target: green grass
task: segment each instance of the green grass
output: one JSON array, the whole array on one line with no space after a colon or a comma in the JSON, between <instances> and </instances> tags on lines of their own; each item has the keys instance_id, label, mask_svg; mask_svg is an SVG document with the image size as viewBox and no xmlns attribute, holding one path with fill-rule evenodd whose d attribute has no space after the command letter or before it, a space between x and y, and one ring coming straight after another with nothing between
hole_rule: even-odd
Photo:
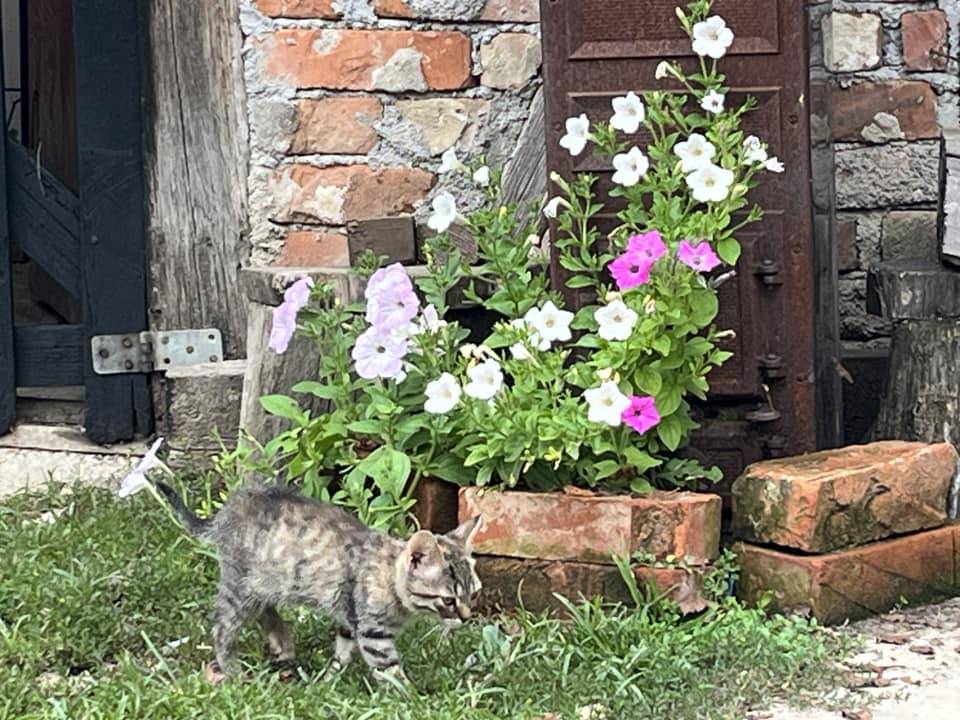
<instances>
[{"instance_id":1,"label":"green grass","mask_svg":"<svg viewBox=\"0 0 960 720\"><path fill-rule=\"evenodd\" d=\"M536 719L550 712L561 718L577 718L580 707L600 703L612 718L743 718L745 708L779 697L829 691L837 677L834 661L843 650L840 640L800 619L766 618L762 612L731 603L692 621L682 621L660 606L637 609L577 605L572 621L563 622L527 613L483 621L446 633L426 619L415 622L400 638L405 667L420 691L409 696L373 685L367 671L357 663L334 682L319 679L329 659L333 633L327 624L308 615L296 627L300 674L286 681L264 661L257 632L245 634L242 653L250 664L246 678L212 686L204 682L202 668L209 659L207 617L216 577L216 564L210 551L185 538L146 492L120 503L104 491L83 489L72 495L19 495L0 506L0 718L350 718L432 720ZM50 523L49 510L63 510L58 519ZM172 649L167 643L186 637L190 639Z\"/></svg>"}]
</instances>

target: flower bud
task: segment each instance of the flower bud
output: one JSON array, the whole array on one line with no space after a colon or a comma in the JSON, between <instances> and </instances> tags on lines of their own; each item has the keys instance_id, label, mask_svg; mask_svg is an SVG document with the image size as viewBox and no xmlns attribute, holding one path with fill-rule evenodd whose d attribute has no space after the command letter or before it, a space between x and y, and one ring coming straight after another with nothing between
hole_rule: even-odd
<instances>
[{"instance_id":1,"label":"flower bud","mask_svg":"<svg viewBox=\"0 0 960 720\"><path fill-rule=\"evenodd\" d=\"M605 381L609 380L613 373L612 369L608 368L604 368L597 371L597 375L600 380Z\"/></svg>"},{"instance_id":2,"label":"flower bud","mask_svg":"<svg viewBox=\"0 0 960 720\"><path fill-rule=\"evenodd\" d=\"M621 293L614 291L608 291L605 296L604 300L608 303L623 299Z\"/></svg>"}]
</instances>

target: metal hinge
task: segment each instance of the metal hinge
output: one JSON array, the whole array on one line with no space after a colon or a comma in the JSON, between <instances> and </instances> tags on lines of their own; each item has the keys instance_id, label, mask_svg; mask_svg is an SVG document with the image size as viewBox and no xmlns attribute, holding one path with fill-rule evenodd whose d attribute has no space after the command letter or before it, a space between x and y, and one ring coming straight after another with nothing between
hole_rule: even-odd
<instances>
[{"instance_id":1,"label":"metal hinge","mask_svg":"<svg viewBox=\"0 0 960 720\"><path fill-rule=\"evenodd\" d=\"M93 336L91 340L93 368L96 374L105 375L132 373L147 373L177 367L223 361L222 337L219 329L207 329L164 331L148 331L133 333Z\"/></svg>"}]
</instances>

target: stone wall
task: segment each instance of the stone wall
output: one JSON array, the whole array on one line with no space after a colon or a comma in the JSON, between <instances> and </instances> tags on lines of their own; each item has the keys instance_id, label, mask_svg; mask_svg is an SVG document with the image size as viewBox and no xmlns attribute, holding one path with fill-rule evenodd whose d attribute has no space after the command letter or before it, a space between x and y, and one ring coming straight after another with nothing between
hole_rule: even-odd
<instances>
[{"instance_id":1,"label":"stone wall","mask_svg":"<svg viewBox=\"0 0 960 720\"><path fill-rule=\"evenodd\" d=\"M427 211L430 198L440 189L437 174L441 153L453 146L464 159L486 152L492 165L501 165L515 146L540 79L539 0L238 0L244 39L244 65L251 135L250 214L254 265L341 266L348 264L345 233L352 221ZM478 197L463 178L446 177L445 183L465 183L456 188L458 197Z\"/></svg>"}]
</instances>

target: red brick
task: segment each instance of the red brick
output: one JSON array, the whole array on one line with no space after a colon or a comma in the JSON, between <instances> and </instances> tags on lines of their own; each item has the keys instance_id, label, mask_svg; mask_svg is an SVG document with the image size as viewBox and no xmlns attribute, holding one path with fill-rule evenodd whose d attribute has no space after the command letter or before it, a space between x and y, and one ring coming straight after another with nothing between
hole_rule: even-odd
<instances>
[{"instance_id":1,"label":"red brick","mask_svg":"<svg viewBox=\"0 0 960 720\"><path fill-rule=\"evenodd\" d=\"M481 609L490 612L515 609L521 605L528 610L535 612L546 610L563 613L564 606L554 595L559 594L574 602L599 597L611 602L630 603L631 597L617 568L602 564L521 559L480 555L476 559L476 570L483 586L480 598ZM639 585L671 599L686 613L694 613L705 609L710 604L703 591L704 575L712 570L708 565L692 569L635 567L634 573Z\"/></svg>"},{"instance_id":2,"label":"red brick","mask_svg":"<svg viewBox=\"0 0 960 720\"><path fill-rule=\"evenodd\" d=\"M271 17L300 18L311 18L338 19L341 15L333 6L333 0L255 0L255 4L262 13Z\"/></svg>"},{"instance_id":3,"label":"red brick","mask_svg":"<svg viewBox=\"0 0 960 720\"><path fill-rule=\"evenodd\" d=\"M462 88L471 81L471 44L468 36L456 31L429 32L414 31L284 28L277 31L266 41L266 72L274 78L295 87L364 90L406 91L449 90Z\"/></svg>"},{"instance_id":4,"label":"red brick","mask_svg":"<svg viewBox=\"0 0 960 720\"><path fill-rule=\"evenodd\" d=\"M347 238L344 234L309 230L300 231L291 231L286 235L281 255L274 265L282 267L350 267Z\"/></svg>"},{"instance_id":5,"label":"red brick","mask_svg":"<svg viewBox=\"0 0 960 720\"><path fill-rule=\"evenodd\" d=\"M376 97L360 96L301 100L298 109L298 128L292 137L289 152L296 154L328 153L337 154L364 154L373 148L380 138L373 126L382 116L382 104Z\"/></svg>"},{"instance_id":6,"label":"red brick","mask_svg":"<svg viewBox=\"0 0 960 720\"><path fill-rule=\"evenodd\" d=\"M945 13L940 9L904 13L901 17L901 33L903 48L903 59L907 70L921 71L942 70L947 68L948 27Z\"/></svg>"},{"instance_id":7,"label":"red brick","mask_svg":"<svg viewBox=\"0 0 960 720\"><path fill-rule=\"evenodd\" d=\"M718 555L721 515L721 500L717 495L680 492L658 492L642 497L555 493L504 492L465 487L460 493L460 521L479 514L485 519L475 539L477 553L503 556L549 560L575 560L598 563L613 563L612 556L626 552L651 555L661 559L671 555L698 563L708 562Z\"/></svg>"},{"instance_id":8,"label":"red brick","mask_svg":"<svg viewBox=\"0 0 960 720\"><path fill-rule=\"evenodd\" d=\"M863 82L846 88L834 86L831 93L830 125L833 138L840 140L860 140L862 131L873 122L876 115L881 112L896 116L905 139L937 138L941 134L937 117L937 97L928 83L919 81Z\"/></svg>"},{"instance_id":9,"label":"red brick","mask_svg":"<svg viewBox=\"0 0 960 720\"><path fill-rule=\"evenodd\" d=\"M960 539L960 527L956 524L833 554L810 556L794 555L744 543L735 545L741 568L736 595L748 603L758 602L769 591L773 610L811 614L824 624L836 624L886 612L905 600L911 603L922 603L960 594L960 578L957 571L960 555L957 550Z\"/></svg>"},{"instance_id":10,"label":"red brick","mask_svg":"<svg viewBox=\"0 0 960 720\"><path fill-rule=\"evenodd\" d=\"M416 501L413 512L421 527L437 533L446 533L458 526L458 486L436 478L424 477L419 482L412 495Z\"/></svg>"},{"instance_id":11,"label":"red brick","mask_svg":"<svg viewBox=\"0 0 960 720\"><path fill-rule=\"evenodd\" d=\"M418 17L415 12L404 0L376 0L374 7L375 14L380 17L410 19Z\"/></svg>"},{"instance_id":12,"label":"red brick","mask_svg":"<svg viewBox=\"0 0 960 720\"><path fill-rule=\"evenodd\" d=\"M416 205L425 199L433 184L434 176L429 171L413 168L373 168L362 164L321 168L310 165L297 164L282 167L275 174L271 187L275 205L274 220L317 222L340 225L352 220L360 220L411 213Z\"/></svg>"},{"instance_id":13,"label":"red brick","mask_svg":"<svg viewBox=\"0 0 960 720\"><path fill-rule=\"evenodd\" d=\"M827 552L864 544L896 535L942 525L946 522L947 495L957 464L957 454L951 445L890 441L753 464L733 484L733 532L740 539L798 549L807 552Z\"/></svg>"}]
</instances>

